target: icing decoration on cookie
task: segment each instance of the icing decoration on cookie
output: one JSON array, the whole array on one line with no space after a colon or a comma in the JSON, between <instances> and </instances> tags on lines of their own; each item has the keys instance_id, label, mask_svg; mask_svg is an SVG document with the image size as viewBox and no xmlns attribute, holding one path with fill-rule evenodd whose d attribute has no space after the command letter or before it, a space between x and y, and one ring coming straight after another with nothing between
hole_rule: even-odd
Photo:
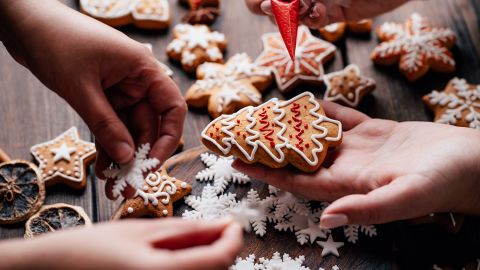
<instances>
[{"instance_id":1,"label":"icing decoration on cookie","mask_svg":"<svg viewBox=\"0 0 480 270\"><path fill-rule=\"evenodd\" d=\"M30 152L38 163L41 172L46 185L53 185L59 183L63 183L75 188L80 189L86 187L86 166L94 161L96 153L95 145L93 143L81 140L76 127L72 127L53 140L32 146Z\"/></svg>"},{"instance_id":2,"label":"icing decoration on cookie","mask_svg":"<svg viewBox=\"0 0 480 270\"><path fill-rule=\"evenodd\" d=\"M279 90L285 93L292 89L300 82L321 83L324 73L323 64L334 58L336 47L330 43L314 37L306 26L300 26L299 28L295 58L294 62L290 57L282 41L280 34L276 33L267 33L262 36L264 50L259 57L255 61L258 65L271 68L274 74Z\"/></svg>"},{"instance_id":3,"label":"icing decoration on cookie","mask_svg":"<svg viewBox=\"0 0 480 270\"><path fill-rule=\"evenodd\" d=\"M211 31L206 25L200 25L178 24L174 29L174 38L170 44L166 47L167 54L170 58L181 63L184 70L188 72L194 72L199 65L205 62L223 63L223 51L225 50L227 43L225 36L217 31Z\"/></svg>"},{"instance_id":4,"label":"icing decoration on cookie","mask_svg":"<svg viewBox=\"0 0 480 270\"><path fill-rule=\"evenodd\" d=\"M251 59L244 53L237 54L230 58L225 65L214 63L205 63L199 66L197 70L197 77L199 78L186 93L186 101L190 106L199 108L208 107L209 114L213 117L217 117L222 114L227 113L232 113L239 109L249 105L257 105L261 103L261 96L260 92L270 85L272 78L270 70L252 63Z\"/></svg>"},{"instance_id":5,"label":"icing decoration on cookie","mask_svg":"<svg viewBox=\"0 0 480 270\"><path fill-rule=\"evenodd\" d=\"M369 34L372 29L372 19L363 19L365 20L355 21L339 22L328 25L320 29L319 30L320 35L326 40L330 42L335 42L342 38L345 34L348 28L350 32L358 34Z\"/></svg>"},{"instance_id":6,"label":"icing decoration on cookie","mask_svg":"<svg viewBox=\"0 0 480 270\"><path fill-rule=\"evenodd\" d=\"M342 140L342 126L340 122L326 117L319 103L311 92L305 92L287 101L280 101L276 98L256 107L249 106L231 115L222 115L210 123L201 133L202 141L208 148L220 155L227 156L233 155L248 163L259 162L273 168L284 167L289 163L301 170L307 172L312 172L318 169L323 161L329 147L339 145Z\"/></svg>"},{"instance_id":7,"label":"icing decoration on cookie","mask_svg":"<svg viewBox=\"0 0 480 270\"><path fill-rule=\"evenodd\" d=\"M470 84L464 79L454 78L448 84L445 89L441 92L435 90L431 93L423 97L423 99L426 104L435 114L435 122L463 127L469 127L480 131L480 85Z\"/></svg>"},{"instance_id":8,"label":"icing decoration on cookie","mask_svg":"<svg viewBox=\"0 0 480 270\"><path fill-rule=\"evenodd\" d=\"M392 65L398 62L400 70L408 80L415 81L427 73L429 69L439 72L448 73L455 71L455 61L449 49L454 46L457 37L451 29L432 27L429 20L414 12L410 17L403 25L396 23L385 23L377 29L377 34L382 43L374 49L371 55L372 60L377 64L384 65Z\"/></svg>"},{"instance_id":9,"label":"icing decoration on cookie","mask_svg":"<svg viewBox=\"0 0 480 270\"><path fill-rule=\"evenodd\" d=\"M359 67L353 64L348 66L343 70L325 75L324 80L326 86L326 90L324 98L326 100L340 103L352 107L357 107L364 95L368 94L374 90L376 86L375 81L372 79L361 75Z\"/></svg>"},{"instance_id":10,"label":"icing decoration on cookie","mask_svg":"<svg viewBox=\"0 0 480 270\"><path fill-rule=\"evenodd\" d=\"M131 198L126 200L115 215L114 219L121 218L158 217L156 218L173 216L173 203L179 200L191 192L192 188L189 184L169 176L163 168L159 171L148 174L144 181L144 185L136 190L135 195Z\"/></svg>"},{"instance_id":11,"label":"icing decoration on cookie","mask_svg":"<svg viewBox=\"0 0 480 270\"><path fill-rule=\"evenodd\" d=\"M271 6L274 17L280 33L290 57L293 61L295 58L296 48L299 16L300 0L271 0Z\"/></svg>"},{"instance_id":12,"label":"icing decoration on cookie","mask_svg":"<svg viewBox=\"0 0 480 270\"><path fill-rule=\"evenodd\" d=\"M95 18L111 26L118 27L132 23L140 28L149 29L163 29L168 28L171 18L168 0L80 0L80 7L82 12Z\"/></svg>"}]
</instances>

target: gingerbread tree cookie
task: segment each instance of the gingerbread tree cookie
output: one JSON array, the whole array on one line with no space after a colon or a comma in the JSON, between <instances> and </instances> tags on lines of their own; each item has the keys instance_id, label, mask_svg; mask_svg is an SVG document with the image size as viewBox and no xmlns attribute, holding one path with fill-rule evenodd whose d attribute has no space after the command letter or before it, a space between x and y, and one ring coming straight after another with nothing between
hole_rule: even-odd
<instances>
[{"instance_id":1,"label":"gingerbread tree cookie","mask_svg":"<svg viewBox=\"0 0 480 270\"><path fill-rule=\"evenodd\" d=\"M82 12L99 20L113 27L120 27L129 24L133 24L140 28L147 29L165 29L169 27L171 19L169 5L167 0L80 0L80 8Z\"/></svg>"},{"instance_id":2,"label":"gingerbread tree cookie","mask_svg":"<svg viewBox=\"0 0 480 270\"><path fill-rule=\"evenodd\" d=\"M326 40L330 42L335 42L342 38L345 34L348 28L350 32L358 34L369 34L372 29L372 19L365 19L363 20L357 21L339 22L327 25L319 30L320 35Z\"/></svg>"},{"instance_id":3,"label":"gingerbread tree cookie","mask_svg":"<svg viewBox=\"0 0 480 270\"><path fill-rule=\"evenodd\" d=\"M211 31L208 26L201 25L178 24L174 29L174 39L167 47L166 51L169 58L180 62L184 70L188 72L194 72L199 65L205 62L223 63L223 52L227 45L227 41L224 35L216 31Z\"/></svg>"},{"instance_id":4,"label":"gingerbread tree cookie","mask_svg":"<svg viewBox=\"0 0 480 270\"><path fill-rule=\"evenodd\" d=\"M94 161L96 153L95 145L93 143L81 140L76 127L73 127L68 130L53 140L38 144L31 147L31 153L38 163L41 172L46 185L53 185L59 183L64 183L74 188L81 189L86 186L86 166Z\"/></svg>"},{"instance_id":5,"label":"gingerbread tree cookie","mask_svg":"<svg viewBox=\"0 0 480 270\"><path fill-rule=\"evenodd\" d=\"M177 201L190 193L193 188L185 182L179 180L168 176L165 170L161 169L160 171L148 174L144 181L144 184L141 188L137 189L135 194L132 198L125 201L114 216L113 219L126 218L155 217L159 218L162 217L173 216L173 203Z\"/></svg>"},{"instance_id":6,"label":"gingerbread tree cookie","mask_svg":"<svg viewBox=\"0 0 480 270\"><path fill-rule=\"evenodd\" d=\"M249 105L257 105L261 103L261 96L260 92L270 85L272 78L270 70L252 63L251 59L244 53L237 54L230 58L225 65L216 63L205 63L199 66L197 70L197 77L200 79L186 92L186 102L193 107L202 108L208 106L208 110L211 116L215 118L224 113L232 113L239 109Z\"/></svg>"},{"instance_id":7,"label":"gingerbread tree cookie","mask_svg":"<svg viewBox=\"0 0 480 270\"><path fill-rule=\"evenodd\" d=\"M359 67L353 64L348 66L343 70L325 75L324 79L326 87L326 91L324 97L325 100L341 103L341 104L352 107L357 107L364 96L376 89L376 84L374 80L370 78L361 75Z\"/></svg>"},{"instance_id":8,"label":"gingerbread tree cookie","mask_svg":"<svg viewBox=\"0 0 480 270\"><path fill-rule=\"evenodd\" d=\"M372 60L377 64L382 65L392 65L398 63L401 71L409 81L415 81L423 76L431 69L437 72L450 73L455 71L455 61L449 49L454 46L457 37L451 29L432 27L430 21L415 12L403 25L395 23L385 23L377 29L377 34L382 43L374 49L371 55Z\"/></svg>"},{"instance_id":9,"label":"gingerbread tree cookie","mask_svg":"<svg viewBox=\"0 0 480 270\"><path fill-rule=\"evenodd\" d=\"M231 115L222 115L210 123L201 133L202 141L208 148L220 155L227 156L233 155L248 163L258 162L273 168L284 167L289 163L301 170L307 172L316 171L322 163L329 148L340 144L342 140L342 126L340 122L326 117L324 111L311 92L305 92L287 101L281 101L274 99L256 107L249 106Z\"/></svg>"},{"instance_id":10,"label":"gingerbread tree cookie","mask_svg":"<svg viewBox=\"0 0 480 270\"><path fill-rule=\"evenodd\" d=\"M435 122L463 127L469 127L475 129L480 130L480 85L468 84L465 79L453 78L448 84L443 92L435 91L423 97L423 99L426 104L435 114Z\"/></svg>"},{"instance_id":11,"label":"gingerbread tree cookie","mask_svg":"<svg viewBox=\"0 0 480 270\"><path fill-rule=\"evenodd\" d=\"M280 91L286 93L301 82L314 83L321 83L324 73L323 64L333 59L336 50L335 46L330 43L314 37L306 26L299 26L298 33L296 50L294 62L292 61L279 33L267 33L262 36L264 50L259 57L255 61L258 65L271 68L275 76L278 87Z\"/></svg>"}]
</instances>

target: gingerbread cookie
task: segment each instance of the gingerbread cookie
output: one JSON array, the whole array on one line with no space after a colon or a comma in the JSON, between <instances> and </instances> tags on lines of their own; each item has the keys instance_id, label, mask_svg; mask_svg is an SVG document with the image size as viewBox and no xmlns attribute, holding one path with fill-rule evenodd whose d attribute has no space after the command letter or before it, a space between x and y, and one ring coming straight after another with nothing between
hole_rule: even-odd
<instances>
[{"instance_id":1,"label":"gingerbread cookie","mask_svg":"<svg viewBox=\"0 0 480 270\"><path fill-rule=\"evenodd\" d=\"M449 49L454 46L456 39L456 35L451 29L432 27L430 21L415 12L403 25L395 23L385 23L377 29L377 34L382 43L374 49L371 55L373 62L380 65L392 65L398 63L401 71L409 81L415 81L423 76L431 69L437 72L450 73L455 71L455 61L452 54Z\"/></svg>"},{"instance_id":2,"label":"gingerbread cookie","mask_svg":"<svg viewBox=\"0 0 480 270\"><path fill-rule=\"evenodd\" d=\"M180 62L184 70L188 72L194 72L199 65L205 62L223 63L223 51L226 49L227 41L224 35L216 31L211 31L206 25L198 25L180 24L175 26L173 35L174 37L173 41L168 45L166 51L169 58Z\"/></svg>"},{"instance_id":3,"label":"gingerbread cookie","mask_svg":"<svg viewBox=\"0 0 480 270\"><path fill-rule=\"evenodd\" d=\"M74 188L81 189L86 186L86 166L95 160L96 151L94 143L81 140L76 127L73 127L68 130L54 139L31 147L31 153L39 165L44 181L47 186L59 183L64 183Z\"/></svg>"},{"instance_id":4,"label":"gingerbread cookie","mask_svg":"<svg viewBox=\"0 0 480 270\"><path fill-rule=\"evenodd\" d=\"M347 29L351 32L357 34L369 34L372 29L372 19L363 19L365 20L355 21L339 22L328 25L320 29L319 30L320 35L326 40L330 42L335 42L342 38L346 34Z\"/></svg>"},{"instance_id":5,"label":"gingerbread cookie","mask_svg":"<svg viewBox=\"0 0 480 270\"><path fill-rule=\"evenodd\" d=\"M80 0L80 8L82 12L99 20L113 27L120 27L129 24L133 24L142 29L165 29L169 27L171 19L170 8L167 0Z\"/></svg>"},{"instance_id":6,"label":"gingerbread cookie","mask_svg":"<svg viewBox=\"0 0 480 270\"><path fill-rule=\"evenodd\" d=\"M295 61L292 61L279 33L268 33L263 35L262 38L264 49L260 56L255 61L258 65L271 68L275 76L278 87L281 92L286 93L293 88L300 82L315 84L321 84L324 73L323 64L334 58L336 47L330 43L314 37L306 26L300 26L298 30L297 44L295 56Z\"/></svg>"},{"instance_id":7,"label":"gingerbread cookie","mask_svg":"<svg viewBox=\"0 0 480 270\"><path fill-rule=\"evenodd\" d=\"M194 10L189 11L182 19L183 22L194 25L197 24L205 24L209 25L213 23L216 20L220 13L220 9L219 8L211 7L204 7L206 8L202 8Z\"/></svg>"},{"instance_id":8,"label":"gingerbread cookie","mask_svg":"<svg viewBox=\"0 0 480 270\"><path fill-rule=\"evenodd\" d=\"M185 98L188 105L197 108L203 108L208 106L208 110L211 116L215 118L224 113L232 113L241 108L251 105L257 105L261 103L262 98L260 92L269 86L272 80L270 69L256 65L251 60L245 53L237 54L230 58L225 65L214 63L205 63L199 66L197 70L197 75L198 79L187 92Z\"/></svg>"},{"instance_id":9,"label":"gingerbread cookie","mask_svg":"<svg viewBox=\"0 0 480 270\"><path fill-rule=\"evenodd\" d=\"M153 217L159 218L162 217L169 217L173 216L173 203L177 201L190 193L193 188L187 183L171 177L167 175L167 174L164 168L159 171L148 174L144 181L144 184L141 188L137 189L135 194L132 198L125 201L114 215L113 219L128 218Z\"/></svg>"},{"instance_id":10,"label":"gingerbread cookie","mask_svg":"<svg viewBox=\"0 0 480 270\"><path fill-rule=\"evenodd\" d=\"M375 90L376 84L374 80L370 78L361 75L359 67L353 64L348 66L343 70L325 75L324 80L326 87L326 91L324 96L324 100L340 103L347 106L353 107L357 107L364 96L369 93Z\"/></svg>"},{"instance_id":11,"label":"gingerbread cookie","mask_svg":"<svg viewBox=\"0 0 480 270\"><path fill-rule=\"evenodd\" d=\"M305 92L287 101L280 101L275 98L257 107L250 106L242 109L236 113L229 115L222 115L210 123L201 133L202 143L217 154L225 156L233 155L250 164L258 162L273 168L284 167L289 163L301 170L307 172L314 172L320 167L326 155L328 148L339 145L342 141L342 126L340 122L326 117L317 99L309 92Z\"/></svg>"},{"instance_id":12,"label":"gingerbread cookie","mask_svg":"<svg viewBox=\"0 0 480 270\"><path fill-rule=\"evenodd\" d=\"M470 84L469 85L465 79L454 78L449 82L443 92L435 91L423 97L425 103L435 114L435 122L463 127L469 127L475 129L480 130L480 85Z\"/></svg>"}]
</instances>

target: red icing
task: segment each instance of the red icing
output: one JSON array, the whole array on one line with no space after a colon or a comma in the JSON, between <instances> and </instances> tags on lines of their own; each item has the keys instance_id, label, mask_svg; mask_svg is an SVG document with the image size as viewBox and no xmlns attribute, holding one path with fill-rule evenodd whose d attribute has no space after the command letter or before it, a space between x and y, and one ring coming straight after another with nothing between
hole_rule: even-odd
<instances>
[{"instance_id":1,"label":"red icing","mask_svg":"<svg viewBox=\"0 0 480 270\"><path fill-rule=\"evenodd\" d=\"M273 138L270 136L274 133L274 129L270 127L270 123L268 120L268 116L267 112L265 108L263 108L261 113L258 115L262 118L258 121L263 125L260 129L260 132L264 133L265 138L270 141L273 142Z\"/></svg>"},{"instance_id":2,"label":"red icing","mask_svg":"<svg viewBox=\"0 0 480 270\"><path fill-rule=\"evenodd\" d=\"M298 118L301 114L299 110L300 106L298 103L292 103L293 107L292 105L291 112L295 114L292 117L293 121L296 123L294 127L294 128L297 133L295 136L295 137L298 141L298 143L294 145L301 151L303 151L303 149L302 145L304 141L302 137L300 136L304 133L304 129L302 129L303 120L302 122L302 120Z\"/></svg>"}]
</instances>

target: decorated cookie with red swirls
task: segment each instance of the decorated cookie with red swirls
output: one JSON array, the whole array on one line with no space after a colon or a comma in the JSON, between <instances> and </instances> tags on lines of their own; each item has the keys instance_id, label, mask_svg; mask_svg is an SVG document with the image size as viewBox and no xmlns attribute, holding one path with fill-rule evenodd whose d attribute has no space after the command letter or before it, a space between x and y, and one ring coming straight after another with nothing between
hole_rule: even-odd
<instances>
[{"instance_id":1,"label":"decorated cookie with red swirls","mask_svg":"<svg viewBox=\"0 0 480 270\"><path fill-rule=\"evenodd\" d=\"M140 28L147 29L165 29L169 27L171 20L170 8L167 0L80 0L80 8L82 12L107 24L114 27L121 27L129 24L133 24Z\"/></svg>"},{"instance_id":2,"label":"decorated cookie with red swirls","mask_svg":"<svg viewBox=\"0 0 480 270\"><path fill-rule=\"evenodd\" d=\"M435 122L463 127L469 127L480 131L480 85L470 84L464 79L455 78L451 80L443 91L435 91L423 97L423 99L426 104L435 114Z\"/></svg>"},{"instance_id":3,"label":"decorated cookie with red swirls","mask_svg":"<svg viewBox=\"0 0 480 270\"><path fill-rule=\"evenodd\" d=\"M374 80L370 78L361 75L360 68L356 65L353 64L348 66L343 70L325 75L324 81L326 86L326 91L324 96L324 100L335 102L352 107L358 107L361 100L365 95L375 90L376 84Z\"/></svg>"},{"instance_id":4,"label":"decorated cookie with red swirls","mask_svg":"<svg viewBox=\"0 0 480 270\"><path fill-rule=\"evenodd\" d=\"M159 170L159 171L148 174L144 181L144 185L137 189L135 194L132 198L125 200L118 210L114 215L113 219L130 218L153 217L157 218L173 216L173 203L179 200L190 193L192 189L191 185L169 176L164 169Z\"/></svg>"},{"instance_id":5,"label":"decorated cookie with red swirls","mask_svg":"<svg viewBox=\"0 0 480 270\"><path fill-rule=\"evenodd\" d=\"M297 43L295 57L295 62L291 59L289 53L285 48L282 38L279 33L268 33L263 35L262 38L264 48L262 53L255 61L258 65L270 68L274 73L278 88L281 92L285 93L289 91L300 83L322 84L324 72L323 64L333 59L336 48L333 44L322 40L313 36L310 31L306 26L300 26L298 30Z\"/></svg>"},{"instance_id":6,"label":"decorated cookie with red swirls","mask_svg":"<svg viewBox=\"0 0 480 270\"><path fill-rule=\"evenodd\" d=\"M257 65L244 53L237 54L230 58L225 65L216 63L205 63L199 66L197 70L197 75L198 79L187 92L185 98L188 105L197 108L203 108L207 107L211 116L215 118L222 114L234 112L241 108L251 105L259 105L262 100L261 92L271 84L272 78L270 70L266 68Z\"/></svg>"},{"instance_id":7,"label":"decorated cookie with red swirls","mask_svg":"<svg viewBox=\"0 0 480 270\"><path fill-rule=\"evenodd\" d=\"M80 138L76 127L73 127L68 130L54 139L46 142L35 145L31 147L31 153L38 163L44 181L47 186L62 183L77 189L83 189L86 185L86 166L95 160L96 150L94 143L82 140Z\"/></svg>"},{"instance_id":8,"label":"decorated cookie with red swirls","mask_svg":"<svg viewBox=\"0 0 480 270\"><path fill-rule=\"evenodd\" d=\"M198 25L180 24L174 27L174 39L167 47L166 51L169 58L175 61L180 62L184 70L188 72L194 72L201 63L208 62L223 63L223 51L226 49L227 41L224 35L216 31L211 31L209 27L204 25Z\"/></svg>"},{"instance_id":9,"label":"decorated cookie with red swirls","mask_svg":"<svg viewBox=\"0 0 480 270\"><path fill-rule=\"evenodd\" d=\"M454 46L456 39L456 35L452 30L445 28L433 27L428 19L414 12L410 17L402 26L402 24L387 22L380 26L377 30L377 34L382 43L374 49L371 55L371 59L377 64L382 65L391 65L399 63L400 70L409 81L414 81L422 77L431 69L437 72L450 73L455 71L455 61L452 54L449 49Z\"/></svg>"},{"instance_id":10,"label":"decorated cookie with red swirls","mask_svg":"<svg viewBox=\"0 0 480 270\"><path fill-rule=\"evenodd\" d=\"M342 127L341 122L327 117L316 98L309 92L305 92L287 101L281 101L276 98L256 107L246 107L231 115L222 115L210 123L201 133L202 143L215 153L225 156L233 155L245 162L250 164L258 162L273 168L280 168L290 164L305 172L314 172L319 168L325 158L328 148L342 144Z\"/></svg>"}]
</instances>

